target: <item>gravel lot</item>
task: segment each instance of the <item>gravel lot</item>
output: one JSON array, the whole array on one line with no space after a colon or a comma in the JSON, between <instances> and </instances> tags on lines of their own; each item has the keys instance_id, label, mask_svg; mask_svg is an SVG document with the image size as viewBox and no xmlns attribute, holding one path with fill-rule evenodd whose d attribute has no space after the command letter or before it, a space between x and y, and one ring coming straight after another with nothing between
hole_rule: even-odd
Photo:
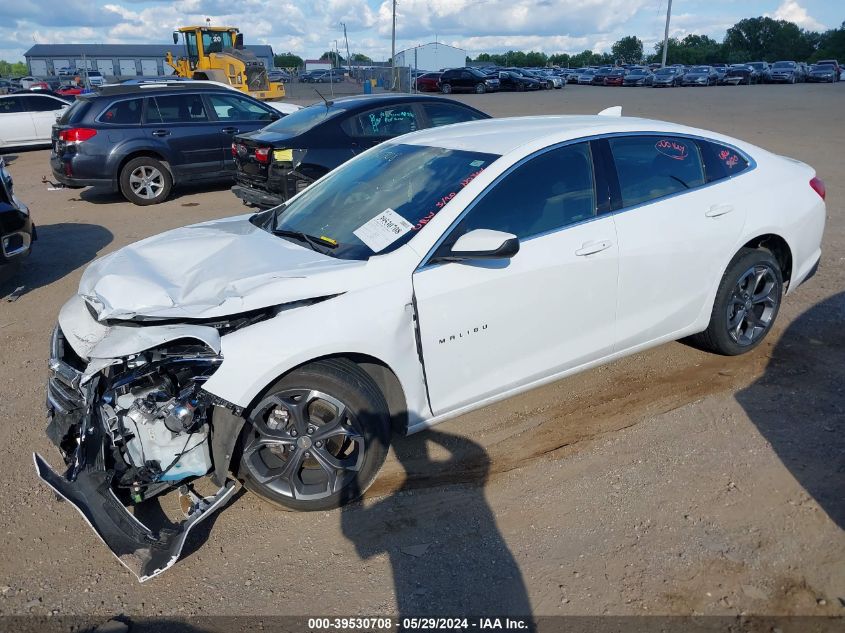
<instances>
[{"instance_id":1,"label":"gravel lot","mask_svg":"<svg viewBox=\"0 0 845 633\"><path fill-rule=\"evenodd\" d=\"M96 257L151 234L194 222L244 211L225 185L210 190L182 189L167 204L137 208L113 194L89 190L48 191L41 178L49 175L47 150L6 153L18 195L30 205L40 233L33 255L15 280L0 289L0 298L20 284L26 288L19 300L0 304L0 613L110 616L253 614L347 615L499 613L568 614L720 614L845 615L845 226L845 128L842 121L845 83L830 85L763 86L660 90L571 86L552 92L457 97L496 116L593 112L621 103L625 114L671 120L733 135L813 165L827 184L828 221L820 273L785 302L775 332L754 353L737 359L711 356L679 343L669 344L456 419L431 432L396 441L383 472L363 503L334 512L295 514L279 512L243 493L189 544L190 554L166 574L141 586L120 566L76 513L37 481L30 454L36 449L57 464L61 461L43 433L47 345L60 306L74 292L84 266Z\"/></svg>"}]
</instances>

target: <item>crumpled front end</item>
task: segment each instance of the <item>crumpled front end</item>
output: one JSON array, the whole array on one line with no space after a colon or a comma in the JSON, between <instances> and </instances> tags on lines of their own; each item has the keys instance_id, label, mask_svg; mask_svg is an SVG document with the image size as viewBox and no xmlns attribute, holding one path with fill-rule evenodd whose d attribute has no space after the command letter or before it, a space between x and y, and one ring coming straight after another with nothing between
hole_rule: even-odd
<instances>
[{"instance_id":1,"label":"crumpled front end","mask_svg":"<svg viewBox=\"0 0 845 633\"><path fill-rule=\"evenodd\" d=\"M207 325L144 325L124 322L100 324L84 300L77 296L64 307L51 341L50 372L47 388L48 436L59 449L66 465L63 475L54 471L40 455L33 455L40 478L75 507L118 559L143 582L161 573L177 562L189 530L228 501L235 489L235 482L227 477L228 460L242 425L240 411L203 390L203 385L222 363L219 332L260 317L253 315ZM142 504L174 489L179 489L185 520L175 528L165 520L159 525L146 525L136 517ZM210 473L219 490L204 499L193 492L191 482Z\"/></svg>"}]
</instances>

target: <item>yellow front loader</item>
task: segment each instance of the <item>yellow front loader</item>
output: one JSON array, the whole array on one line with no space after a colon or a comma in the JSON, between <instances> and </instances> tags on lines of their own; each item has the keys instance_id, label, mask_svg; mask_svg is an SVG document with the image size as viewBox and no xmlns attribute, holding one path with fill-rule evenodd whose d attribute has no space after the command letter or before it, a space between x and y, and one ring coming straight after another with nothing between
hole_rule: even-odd
<instances>
[{"instance_id":1,"label":"yellow front loader","mask_svg":"<svg viewBox=\"0 0 845 633\"><path fill-rule=\"evenodd\" d=\"M175 59L171 52L167 52L166 61L175 71L176 76L200 80L210 80L228 84L258 99L271 100L285 97L285 88L281 82L269 82L266 68L252 52L246 50L243 45L243 35L234 27L189 26L180 28L173 35L174 44L178 45L182 34L184 45L184 55Z\"/></svg>"}]
</instances>

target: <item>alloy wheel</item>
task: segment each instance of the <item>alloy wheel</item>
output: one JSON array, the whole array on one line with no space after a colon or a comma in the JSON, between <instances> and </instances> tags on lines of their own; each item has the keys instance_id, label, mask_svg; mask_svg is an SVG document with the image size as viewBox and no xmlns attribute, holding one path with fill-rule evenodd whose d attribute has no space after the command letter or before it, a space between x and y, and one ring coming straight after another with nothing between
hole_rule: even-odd
<instances>
[{"instance_id":1,"label":"alloy wheel","mask_svg":"<svg viewBox=\"0 0 845 633\"><path fill-rule=\"evenodd\" d=\"M252 436L244 447L243 462L256 482L283 496L300 500L314 500L329 497L348 485L357 475L361 468L366 449L363 431L356 418L345 404L330 395L315 390L303 389L288 389L271 395L259 404L250 417Z\"/></svg>"},{"instance_id":2,"label":"alloy wheel","mask_svg":"<svg viewBox=\"0 0 845 633\"><path fill-rule=\"evenodd\" d=\"M758 264L743 273L734 288L727 306L727 331L733 341L742 346L751 345L760 339L768 330L777 311L780 299L778 282L774 272L768 265Z\"/></svg>"},{"instance_id":3,"label":"alloy wheel","mask_svg":"<svg viewBox=\"0 0 845 633\"><path fill-rule=\"evenodd\" d=\"M153 199L160 195L164 188L164 176L157 168L147 165L141 165L132 171L129 178L129 184L133 193L139 197L145 199Z\"/></svg>"}]
</instances>

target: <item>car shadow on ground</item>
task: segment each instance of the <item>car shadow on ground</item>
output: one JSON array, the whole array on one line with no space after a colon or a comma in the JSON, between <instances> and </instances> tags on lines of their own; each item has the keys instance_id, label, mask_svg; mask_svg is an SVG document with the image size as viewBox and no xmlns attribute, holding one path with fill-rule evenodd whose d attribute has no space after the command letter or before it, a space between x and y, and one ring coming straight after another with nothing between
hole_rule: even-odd
<instances>
[{"instance_id":1,"label":"car shadow on ground","mask_svg":"<svg viewBox=\"0 0 845 633\"><path fill-rule=\"evenodd\" d=\"M202 193L217 191L224 191L230 189L235 182L225 180L211 182L182 184L173 188L167 200L171 201ZM79 190L78 194L71 199L97 204L105 204L123 203L127 202L122 194L107 188L92 187ZM236 197L232 196L232 206L240 202Z\"/></svg>"},{"instance_id":2,"label":"car shadow on ground","mask_svg":"<svg viewBox=\"0 0 845 633\"><path fill-rule=\"evenodd\" d=\"M109 230L99 225L80 223L59 223L37 226L37 239L33 244L32 251L12 277L0 284L0 297L4 297L17 288L23 286L24 290L18 294L23 295L34 289L49 285L93 260L101 249L110 244L114 236Z\"/></svg>"},{"instance_id":3,"label":"car shadow on ground","mask_svg":"<svg viewBox=\"0 0 845 633\"><path fill-rule=\"evenodd\" d=\"M19 157L18 154L0 154L0 158L1 158L5 161L6 165L9 165L13 163Z\"/></svg>"},{"instance_id":4,"label":"car shadow on ground","mask_svg":"<svg viewBox=\"0 0 845 633\"><path fill-rule=\"evenodd\" d=\"M845 395L845 292L836 295L808 309L790 325L776 346L764 374L751 385L736 395L738 401L785 466L805 490L840 528L845 528ZM807 412L820 412L814 416Z\"/></svg>"},{"instance_id":5,"label":"car shadow on ground","mask_svg":"<svg viewBox=\"0 0 845 633\"><path fill-rule=\"evenodd\" d=\"M434 431L394 440L393 450L405 473L405 483L393 494L376 500L353 503L341 508L342 533L353 543L362 560L386 553L391 564L398 616L471 614L529 616L532 611L522 574L499 529L492 511L485 499L484 488L490 469L490 458L481 446L465 438Z\"/></svg>"}]
</instances>

